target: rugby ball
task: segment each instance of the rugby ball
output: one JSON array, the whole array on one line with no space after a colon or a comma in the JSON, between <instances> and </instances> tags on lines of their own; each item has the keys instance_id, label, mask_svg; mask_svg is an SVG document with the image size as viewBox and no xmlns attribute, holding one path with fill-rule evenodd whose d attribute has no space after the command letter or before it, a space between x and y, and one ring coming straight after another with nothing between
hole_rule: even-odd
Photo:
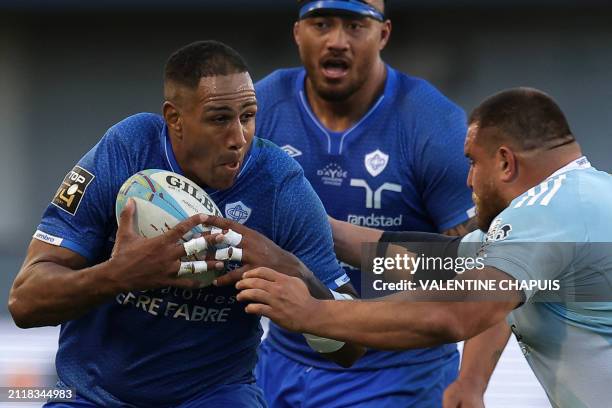
<instances>
[{"instance_id":1,"label":"rugby ball","mask_svg":"<svg viewBox=\"0 0 612 408\"><path fill-rule=\"evenodd\" d=\"M133 199L136 205L135 222L138 234L146 238L151 238L162 234L172 228L181 221L193 215L201 213L211 215L222 216L217 206L204 190L195 183L181 175L169 171L153 169L140 171L126 180L120 189L116 201L116 211L117 223L119 223L120 215L129 198ZM211 229L203 226L198 226L183 237L183 242L196 237ZM203 260L206 254L195 254L192 260Z\"/></svg>"}]
</instances>

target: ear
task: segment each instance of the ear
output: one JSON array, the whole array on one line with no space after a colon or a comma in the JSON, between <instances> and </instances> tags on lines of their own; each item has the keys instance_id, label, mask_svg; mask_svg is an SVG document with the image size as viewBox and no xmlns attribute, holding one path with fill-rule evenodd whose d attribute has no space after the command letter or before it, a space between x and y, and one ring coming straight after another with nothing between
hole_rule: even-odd
<instances>
[{"instance_id":1,"label":"ear","mask_svg":"<svg viewBox=\"0 0 612 408\"><path fill-rule=\"evenodd\" d=\"M381 36L380 41L379 50L382 51L386 46L389 40L391 33L392 29L392 25L391 20L385 20L382 24L382 26L380 36Z\"/></svg>"},{"instance_id":2,"label":"ear","mask_svg":"<svg viewBox=\"0 0 612 408\"><path fill-rule=\"evenodd\" d=\"M299 31L300 21L296 21L294 24L293 29L293 34L294 40L299 49L300 46L300 42Z\"/></svg>"},{"instance_id":3,"label":"ear","mask_svg":"<svg viewBox=\"0 0 612 408\"><path fill-rule=\"evenodd\" d=\"M497 161L496 165L500 175L501 181L506 182L510 182L518 176L518 163L517 158L513 151L509 147L502 145L498 150L496 156Z\"/></svg>"},{"instance_id":4,"label":"ear","mask_svg":"<svg viewBox=\"0 0 612 408\"><path fill-rule=\"evenodd\" d=\"M182 139L182 118L178 107L169 101L165 101L162 107L163 116L168 127L170 132L171 136L176 136L179 140Z\"/></svg>"}]
</instances>

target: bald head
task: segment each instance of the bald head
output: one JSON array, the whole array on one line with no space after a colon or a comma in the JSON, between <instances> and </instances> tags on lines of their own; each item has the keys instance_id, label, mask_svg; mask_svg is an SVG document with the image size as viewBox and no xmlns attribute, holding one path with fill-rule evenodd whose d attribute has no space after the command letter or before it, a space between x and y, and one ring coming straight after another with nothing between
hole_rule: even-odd
<instances>
[{"instance_id":1,"label":"bald head","mask_svg":"<svg viewBox=\"0 0 612 408\"><path fill-rule=\"evenodd\" d=\"M518 151L543 150L550 150L574 142L575 140L564 114L552 98L543 92L532 88L515 88L500 92L488 98L477 107L471 114L469 120L470 126L476 126L481 130L480 135L487 135L486 140L481 139L478 143L490 151L494 151L502 144L508 144ZM487 129L491 131L481 132Z\"/></svg>"}]
</instances>

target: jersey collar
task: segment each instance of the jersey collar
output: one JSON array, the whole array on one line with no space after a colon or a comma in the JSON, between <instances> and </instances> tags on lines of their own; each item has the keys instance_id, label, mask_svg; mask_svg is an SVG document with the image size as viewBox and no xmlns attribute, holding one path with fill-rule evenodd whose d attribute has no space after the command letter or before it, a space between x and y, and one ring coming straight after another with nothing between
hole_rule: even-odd
<instances>
[{"instance_id":1,"label":"jersey collar","mask_svg":"<svg viewBox=\"0 0 612 408\"><path fill-rule=\"evenodd\" d=\"M340 142L338 154L342 153L344 142L347 136L366 123L368 120L379 108L385 102L392 99L397 88L397 74L395 70L389 66L385 64L386 73L387 73L384 91L379 98L370 109L358 122L348 129L343 132L334 132L326 128L317 118L311 108L307 99L305 87L306 71L303 67L296 79L295 88L297 92L300 105L310 119L327 139L328 145L328 153L332 155L331 138L330 134L340 137Z\"/></svg>"},{"instance_id":2,"label":"jersey collar","mask_svg":"<svg viewBox=\"0 0 612 408\"><path fill-rule=\"evenodd\" d=\"M586 156L582 156L566 165L558 170L547 178L551 178L570 171L587 169L592 167L589 161Z\"/></svg>"}]
</instances>

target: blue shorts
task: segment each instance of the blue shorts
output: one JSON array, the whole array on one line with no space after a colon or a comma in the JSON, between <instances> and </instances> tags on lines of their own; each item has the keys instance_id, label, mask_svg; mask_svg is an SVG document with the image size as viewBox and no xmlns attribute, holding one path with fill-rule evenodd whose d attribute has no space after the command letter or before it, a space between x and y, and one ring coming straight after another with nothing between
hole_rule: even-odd
<instances>
[{"instance_id":1,"label":"blue shorts","mask_svg":"<svg viewBox=\"0 0 612 408\"><path fill-rule=\"evenodd\" d=\"M456 379L458 373L459 355L457 351L439 359L411 365L372 370L353 370L343 371L329 370L306 366L288 358L264 341L260 349L260 358L256 370L257 383L262 388L266 400L270 408L335 408L345 407L376 408L394 407L428 408L441 407L444 390Z\"/></svg>"},{"instance_id":2,"label":"blue shorts","mask_svg":"<svg viewBox=\"0 0 612 408\"><path fill-rule=\"evenodd\" d=\"M261 389L256 384L232 384L219 386L190 400L175 406L175 408L199 408L203 407L218 408L267 408ZM82 398L77 395L76 400L69 402L53 402L45 404L43 408L98 408L99 406L89 401Z\"/></svg>"}]
</instances>

